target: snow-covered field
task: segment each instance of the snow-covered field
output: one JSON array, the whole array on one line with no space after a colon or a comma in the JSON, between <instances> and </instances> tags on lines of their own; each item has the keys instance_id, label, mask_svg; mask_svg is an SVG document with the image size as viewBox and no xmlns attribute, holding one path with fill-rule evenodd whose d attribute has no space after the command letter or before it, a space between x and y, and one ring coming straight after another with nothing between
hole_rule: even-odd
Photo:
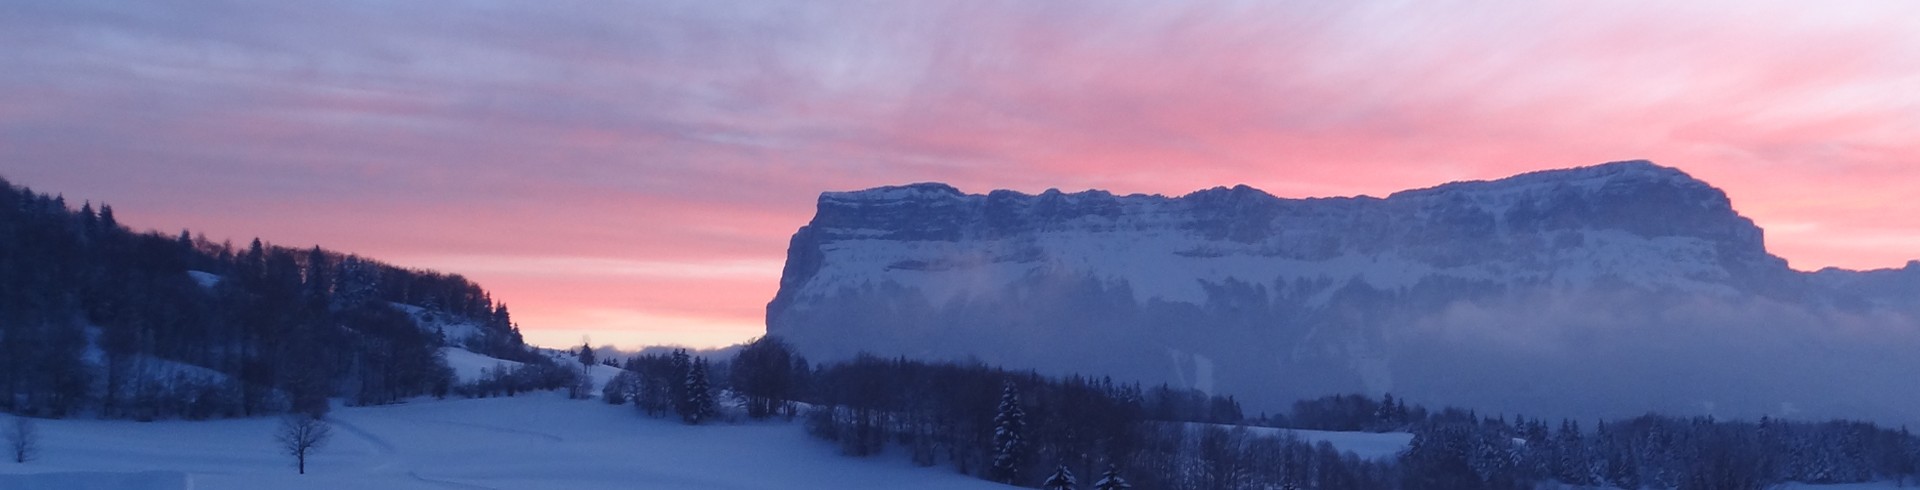
<instances>
[{"instance_id":1,"label":"snow-covered field","mask_svg":"<svg viewBox=\"0 0 1920 490\"><path fill-rule=\"evenodd\" d=\"M539 393L510 398L413 402L397 406L336 408L330 416L335 421L332 441L309 461L308 475L296 475L292 460L277 449L273 436L278 419L140 422L85 420L39 420L43 449L39 459L23 465L0 461L0 490L59 488L166 490L179 489L540 489L627 488L669 489L872 488L983 489L1005 487L958 474L945 467L920 468L893 457L862 459L840 456L832 445L808 438L796 421L686 426L675 420L640 417L628 406L611 406L596 400L569 400L559 393Z\"/></svg>"},{"instance_id":2,"label":"snow-covered field","mask_svg":"<svg viewBox=\"0 0 1920 490\"><path fill-rule=\"evenodd\" d=\"M537 393L511 398L436 401L423 400L397 406L336 408L333 413L333 440L309 461L309 474L297 475L289 457L279 452L272 437L278 419L142 422L86 420L40 420L43 448L39 459L23 465L0 461L0 490L76 489L107 490L328 489L577 489L590 488L710 489L835 488L991 489L1007 487L960 475L945 467L919 468L893 456L862 459L840 456L833 446L807 437L797 422L747 422L688 427L675 420L638 417L629 406L611 406L596 400L568 400L559 393ZM1296 431L1304 440L1326 440L1364 457L1388 457L1404 448L1409 435ZM1828 490L1869 490L1898 487L1888 482L1875 484L1786 487Z\"/></svg>"},{"instance_id":3,"label":"snow-covered field","mask_svg":"<svg viewBox=\"0 0 1920 490\"><path fill-rule=\"evenodd\" d=\"M1290 429L1267 427L1249 426L1244 428L1251 434L1262 436L1273 436L1291 434L1303 441L1310 443L1328 442L1341 452L1351 452L1361 458L1378 460L1394 458L1407 449L1413 437L1412 433L1404 432L1372 433L1368 432L1344 432ZM1188 430L1196 431L1207 427L1234 428L1234 426L1194 423L1188 423Z\"/></svg>"},{"instance_id":4,"label":"snow-covered field","mask_svg":"<svg viewBox=\"0 0 1920 490\"><path fill-rule=\"evenodd\" d=\"M507 361L478 354L458 347L441 347L442 357L453 370L457 381L468 382L481 379L486 371L498 369L502 366L513 368L522 364L518 362Z\"/></svg>"},{"instance_id":5,"label":"snow-covered field","mask_svg":"<svg viewBox=\"0 0 1920 490\"><path fill-rule=\"evenodd\" d=\"M1325 441L1330 443L1337 449L1343 452L1352 452L1361 458L1374 459L1391 459L1407 449L1413 437L1411 433L1400 432L1386 433L1351 432L1338 432L1303 430L1271 429L1275 431L1291 432L1302 440L1314 443Z\"/></svg>"},{"instance_id":6,"label":"snow-covered field","mask_svg":"<svg viewBox=\"0 0 1920 490\"><path fill-rule=\"evenodd\" d=\"M1900 488L1913 488L1914 484L1910 482L1903 486L1890 481L1850 484L1815 485L1798 483L1788 483L1781 486L1781 490L1803 489L1814 490L1884 490Z\"/></svg>"},{"instance_id":7,"label":"snow-covered field","mask_svg":"<svg viewBox=\"0 0 1920 490\"><path fill-rule=\"evenodd\" d=\"M960 475L945 467L919 468L896 456L861 459L841 456L832 445L809 438L797 422L726 422L696 427L637 415L630 406L612 406L595 400L569 400L557 391L508 398L436 400L422 399L395 406L336 408L330 416L335 431L330 442L308 461L309 474L296 475L291 458L281 452L273 438L278 418L207 421L165 421L37 420L42 446L38 459L23 465L0 461L0 490L74 489L105 490L308 489L542 489L623 488L674 489L867 488L986 489L1007 487ZM1390 459L1407 447L1412 434L1300 431L1249 427L1257 434L1288 432L1311 442L1325 441L1367 459ZM470 380L506 362L450 347L445 355L461 379ZM1868 490L1897 487L1890 483L1829 486L1787 486L1823 490ZM595 390L619 370L597 364L592 371Z\"/></svg>"}]
</instances>

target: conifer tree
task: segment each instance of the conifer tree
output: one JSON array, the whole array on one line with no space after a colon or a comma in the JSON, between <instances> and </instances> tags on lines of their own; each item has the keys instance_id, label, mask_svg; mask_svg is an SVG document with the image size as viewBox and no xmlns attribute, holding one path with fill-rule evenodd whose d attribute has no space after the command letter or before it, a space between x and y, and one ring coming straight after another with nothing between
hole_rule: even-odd
<instances>
[{"instance_id":1,"label":"conifer tree","mask_svg":"<svg viewBox=\"0 0 1920 490\"><path fill-rule=\"evenodd\" d=\"M85 202L79 214L83 230L88 237L94 237L98 235L99 226L97 217L90 203L91 202Z\"/></svg>"},{"instance_id":2,"label":"conifer tree","mask_svg":"<svg viewBox=\"0 0 1920 490\"><path fill-rule=\"evenodd\" d=\"M684 416L692 410L688 402L690 398L687 387L692 367L692 361L688 353L683 349L675 349L669 357L667 379L668 394L675 412Z\"/></svg>"},{"instance_id":3,"label":"conifer tree","mask_svg":"<svg viewBox=\"0 0 1920 490\"><path fill-rule=\"evenodd\" d=\"M103 203L99 211L98 219L100 228L105 231L111 231L117 229L119 226L113 212L111 206Z\"/></svg>"},{"instance_id":4,"label":"conifer tree","mask_svg":"<svg viewBox=\"0 0 1920 490\"><path fill-rule=\"evenodd\" d=\"M690 424L697 425L717 415L717 409L711 393L708 379L707 365L704 359L697 359L692 362L686 382L687 404L688 410L682 413L683 419Z\"/></svg>"},{"instance_id":5,"label":"conifer tree","mask_svg":"<svg viewBox=\"0 0 1920 490\"><path fill-rule=\"evenodd\" d=\"M1004 385L1002 398L995 419L993 471L996 480L1004 483L1013 484L1018 477L1018 472L1022 465L1026 445L1025 436L1025 415L1020 403L1018 391L1012 383L1008 382Z\"/></svg>"},{"instance_id":6,"label":"conifer tree","mask_svg":"<svg viewBox=\"0 0 1920 490\"><path fill-rule=\"evenodd\" d=\"M570 388L571 399L584 399L589 398L593 383L593 367L595 363L595 355L589 341L584 343L575 353L576 357L580 365L578 377Z\"/></svg>"},{"instance_id":7,"label":"conifer tree","mask_svg":"<svg viewBox=\"0 0 1920 490\"><path fill-rule=\"evenodd\" d=\"M1060 465L1052 475L1043 482L1043 488L1047 490L1075 490L1077 487L1077 482L1074 476L1068 468L1064 465Z\"/></svg>"},{"instance_id":8,"label":"conifer tree","mask_svg":"<svg viewBox=\"0 0 1920 490\"><path fill-rule=\"evenodd\" d=\"M1121 476L1116 468L1110 465L1108 469L1094 485L1094 490L1124 490L1131 489L1132 485L1130 484Z\"/></svg>"},{"instance_id":9,"label":"conifer tree","mask_svg":"<svg viewBox=\"0 0 1920 490\"><path fill-rule=\"evenodd\" d=\"M1559 454L1557 478L1563 483L1574 485L1586 485L1590 483L1590 470L1587 464L1587 453L1584 439L1576 421L1563 420L1556 443Z\"/></svg>"}]
</instances>

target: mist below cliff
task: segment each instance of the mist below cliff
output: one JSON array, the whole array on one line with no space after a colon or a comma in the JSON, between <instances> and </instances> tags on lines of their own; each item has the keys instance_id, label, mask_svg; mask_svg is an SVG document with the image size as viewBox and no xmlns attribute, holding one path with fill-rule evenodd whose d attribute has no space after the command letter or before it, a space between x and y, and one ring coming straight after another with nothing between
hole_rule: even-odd
<instances>
[{"instance_id":1,"label":"mist below cliff","mask_svg":"<svg viewBox=\"0 0 1920 490\"><path fill-rule=\"evenodd\" d=\"M817 361L859 354L971 360L1056 374L1082 373L1235 395L1255 411L1276 409L1296 399L1345 392L1382 393L1501 412L1577 417L1626 416L1650 411L1727 416L1849 417L1920 423L1920 395L1908 388L1920 362L1920 270L1795 272L1765 250L1762 230L1735 211L1724 193L1675 169L1637 161L1438 186L1380 198L1280 199L1246 186L1205 190L1179 197L1070 193L968 195L941 183L823 194L814 221L795 234L780 291L768 308L768 329Z\"/></svg>"}]
</instances>

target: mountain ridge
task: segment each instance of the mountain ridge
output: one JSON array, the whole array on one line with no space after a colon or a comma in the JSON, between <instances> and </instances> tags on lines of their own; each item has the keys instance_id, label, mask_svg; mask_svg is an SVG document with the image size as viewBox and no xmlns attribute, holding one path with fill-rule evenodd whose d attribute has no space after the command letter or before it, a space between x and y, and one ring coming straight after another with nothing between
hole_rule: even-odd
<instances>
[{"instance_id":1,"label":"mountain ridge","mask_svg":"<svg viewBox=\"0 0 1920 490\"><path fill-rule=\"evenodd\" d=\"M1388 391L1419 374L1410 337L1461 342L1432 329L1467 312L1494 318L1480 323L1529 323L1519 310L1558 302L1637 328L1682 321L1682 307L1731 312L1765 303L1798 312L1783 317L1899 316L1892 328L1905 338L1920 307L1908 293L1920 293L1920 265L1877 272L1793 270L1765 249L1764 231L1734 209L1726 193L1675 168L1634 159L1577 168L1531 172L1502 179L1455 182L1378 197L1280 198L1248 186L1216 187L1173 197L1100 191L966 194L947 184L925 183L822 194L814 220L794 234L779 292L768 306L768 333L788 338L807 355L832 359L863 351L886 355L968 358L1051 371L1128 372L1134 380L1268 392L1270 383L1201 379L1200 372L1251 379L1249 372L1312 372L1333 380L1265 398L1318 396L1313 390ZM1621 326L1600 322L1583 327L1536 326L1555 338L1591 335ZM1049 360L1030 343L1076 344L1063 353L1089 362ZM1152 359L1153 368L1127 369L1122 356ZM1501 407L1497 400L1439 398L1446 402ZM1665 329L1702 335L1695 326Z\"/></svg>"}]
</instances>

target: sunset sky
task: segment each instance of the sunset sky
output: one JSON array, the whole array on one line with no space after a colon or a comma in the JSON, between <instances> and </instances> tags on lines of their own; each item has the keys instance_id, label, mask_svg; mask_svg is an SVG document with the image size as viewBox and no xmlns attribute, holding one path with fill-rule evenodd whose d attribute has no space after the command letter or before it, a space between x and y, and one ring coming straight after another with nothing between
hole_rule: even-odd
<instances>
[{"instance_id":1,"label":"sunset sky","mask_svg":"<svg viewBox=\"0 0 1920 490\"><path fill-rule=\"evenodd\" d=\"M1920 2L1400 2L1258 1L648 2L644 1L334 2L16 0L0 3L0 177L74 200L106 201L131 226L301 247L317 244L402 265L463 273L509 304L531 343L727 345L761 334L790 234L810 218L818 192L924 181L949 182L966 191L1064 189L1178 195L1207 187L1245 183L1283 197L1377 195L1447 182L1637 158L1675 166L1728 191L1738 209L1768 231L1768 246L1798 269L1898 267L1920 256Z\"/></svg>"}]
</instances>

